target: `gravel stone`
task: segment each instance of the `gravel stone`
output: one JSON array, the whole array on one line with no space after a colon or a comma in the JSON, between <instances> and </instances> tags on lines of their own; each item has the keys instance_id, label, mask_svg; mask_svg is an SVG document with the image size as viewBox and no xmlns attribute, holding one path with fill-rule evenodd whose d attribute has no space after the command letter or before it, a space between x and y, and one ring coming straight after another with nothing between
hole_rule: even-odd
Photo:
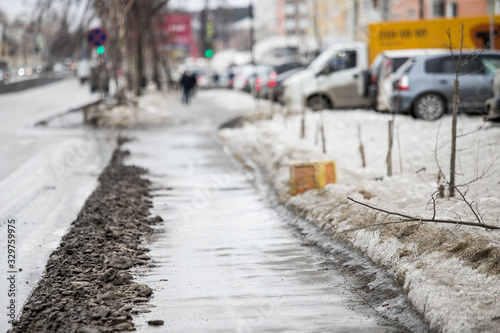
<instances>
[{"instance_id":1,"label":"gravel stone","mask_svg":"<svg viewBox=\"0 0 500 333\"><path fill-rule=\"evenodd\" d=\"M151 321L147 321L148 325L155 326L160 326L164 324L164 321L162 320L149 320Z\"/></svg>"},{"instance_id":2,"label":"gravel stone","mask_svg":"<svg viewBox=\"0 0 500 333\"><path fill-rule=\"evenodd\" d=\"M144 176L146 170L133 166L125 166L122 161L129 153L118 147L115 151L108 166L99 177L99 185L88 199L68 232L63 238L59 246L51 255L46 265L44 274L26 302L17 321L8 332L13 333L35 332L90 333L130 331L135 329L132 320L133 304L148 301L154 291L150 287L135 283L131 275L127 270L134 266L146 264L150 257L143 254L149 250L141 247L141 240L153 232L152 225L161 221L161 217L149 217L151 204L149 192L151 184Z\"/></svg>"}]
</instances>

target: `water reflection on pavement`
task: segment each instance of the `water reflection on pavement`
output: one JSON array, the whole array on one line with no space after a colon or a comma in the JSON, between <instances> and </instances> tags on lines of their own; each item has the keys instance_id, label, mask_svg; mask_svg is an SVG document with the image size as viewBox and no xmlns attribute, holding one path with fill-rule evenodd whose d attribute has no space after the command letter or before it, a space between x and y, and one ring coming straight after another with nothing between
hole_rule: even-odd
<instances>
[{"instance_id":1,"label":"water reflection on pavement","mask_svg":"<svg viewBox=\"0 0 500 333\"><path fill-rule=\"evenodd\" d=\"M161 216L165 221L156 227L158 232L150 240L152 265L135 269L136 280L153 288L154 293L150 303L140 306L141 312L134 320L138 332L211 332L401 332L401 328L383 318L356 294L350 291L345 278L331 270L323 270L321 264L325 260L308 247L301 246L301 241L286 222L282 220L248 178L248 172L240 168L211 137L216 118L203 110L208 107L202 96L185 111L188 115L180 126L163 129L136 131L132 134L138 139L127 144L125 148L131 151L130 163L148 168L155 188L153 214ZM164 320L164 326L156 327L146 324L151 320Z\"/></svg>"}]
</instances>

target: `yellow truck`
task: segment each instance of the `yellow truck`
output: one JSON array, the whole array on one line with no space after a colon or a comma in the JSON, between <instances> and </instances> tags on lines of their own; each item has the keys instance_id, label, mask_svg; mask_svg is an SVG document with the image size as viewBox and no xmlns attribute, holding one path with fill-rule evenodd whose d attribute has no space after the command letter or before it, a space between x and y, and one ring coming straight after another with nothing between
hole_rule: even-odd
<instances>
[{"instance_id":1,"label":"yellow truck","mask_svg":"<svg viewBox=\"0 0 500 333\"><path fill-rule=\"evenodd\" d=\"M414 21L382 22L369 24L367 31L367 41L369 56L369 63L371 64L377 55L382 52L388 50L412 49L421 48L429 49L438 48L443 48L451 43L453 49L460 49L462 25L463 25L463 49L485 48L489 43L490 29L490 16L481 16L479 17L444 19L437 19ZM495 42L495 49L500 50L500 16L493 16L496 35ZM451 33L449 38L447 34L448 30Z\"/></svg>"}]
</instances>

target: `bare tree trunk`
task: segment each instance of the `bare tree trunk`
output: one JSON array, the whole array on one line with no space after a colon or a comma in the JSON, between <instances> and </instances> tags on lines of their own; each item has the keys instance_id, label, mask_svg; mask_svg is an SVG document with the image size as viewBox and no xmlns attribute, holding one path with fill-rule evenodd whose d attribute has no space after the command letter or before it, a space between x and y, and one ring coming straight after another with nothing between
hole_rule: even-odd
<instances>
[{"instance_id":1,"label":"bare tree trunk","mask_svg":"<svg viewBox=\"0 0 500 333\"><path fill-rule=\"evenodd\" d=\"M149 25L148 30L150 45L152 51L153 59L152 69L153 73L153 79L157 87L157 90L161 91L162 87L158 68L161 63L156 38L154 31L154 21L153 19L149 19Z\"/></svg>"},{"instance_id":2,"label":"bare tree trunk","mask_svg":"<svg viewBox=\"0 0 500 333\"><path fill-rule=\"evenodd\" d=\"M117 69L121 69L121 76L122 80L121 84L118 84L118 78L115 72L115 77L117 85L116 99L117 97L119 103L123 103L126 99L126 92L129 86L128 76L129 74L128 59L129 55L127 49L126 26L128 12L136 0L128 0L122 8L122 1L118 0L113 0L113 4L110 4L113 8L115 31L116 37L117 51L119 54L115 61L117 62L116 67Z\"/></svg>"},{"instance_id":3,"label":"bare tree trunk","mask_svg":"<svg viewBox=\"0 0 500 333\"><path fill-rule=\"evenodd\" d=\"M451 143L450 166L449 196L454 198L455 192L455 188L456 180L455 182L456 164L456 151L457 129L457 125L458 103L458 93L459 89L458 72L454 83L453 104L452 127L451 133L452 135Z\"/></svg>"},{"instance_id":4,"label":"bare tree trunk","mask_svg":"<svg viewBox=\"0 0 500 333\"><path fill-rule=\"evenodd\" d=\"M144 37L142 26L142 18L141 20L142 13L137 13L139 25L137 32L136 57L136 71L135 96L141 96L141 90L143 81L144 73L143 45Z\"/></svg>"},{"instance_id":5,"label":"bare tree trunk","mask_svg":"<svg viewBox=\"0 0 500 333\"><path fill-rule=\"evenodd\" d=\"M464 28L462 23L461 30L460 50L458 60L455 64L455 76L453 96L453 112L452 116L451 143L450 166L449 194L450 198L455 196L455 189L456 183L455 179L456 171L456 152L457 130L457 120L459 97L459 70L461 66L462 57L463 41L463 32ZM450 50L452 53L451 37L451 33L449 29L447 32L449 34L450 46Z\"/></svg>"}]
</instances>

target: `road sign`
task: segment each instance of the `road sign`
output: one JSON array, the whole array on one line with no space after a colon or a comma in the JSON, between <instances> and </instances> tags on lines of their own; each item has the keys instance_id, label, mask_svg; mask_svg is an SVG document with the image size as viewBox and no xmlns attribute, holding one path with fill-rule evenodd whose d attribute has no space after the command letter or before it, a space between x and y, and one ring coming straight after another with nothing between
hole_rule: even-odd
<instances>
[{"instance_id":1,"label":"road sign","mask_svg":"<svg viewBox=\"0 0 500 333\"><path fill-rule=\"evenodd\" d=\"M90 46L96 48L102 46L106 43L107 37L107 35L105 31L101 28L97 28L90 30L87 35L87 40Z\"/></svg>"}]
</instances>

